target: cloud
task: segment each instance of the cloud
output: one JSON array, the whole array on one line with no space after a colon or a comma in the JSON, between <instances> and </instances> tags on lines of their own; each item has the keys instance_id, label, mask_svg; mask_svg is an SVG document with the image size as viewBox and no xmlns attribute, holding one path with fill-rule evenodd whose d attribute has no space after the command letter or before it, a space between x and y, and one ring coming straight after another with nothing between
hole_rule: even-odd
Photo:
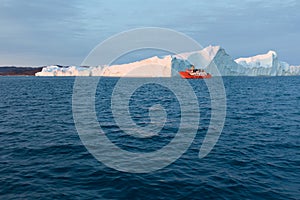
<instances>
[{"instance_id":1,"label":"cloud","mask_svg":"<svg viewBox=\"0 0 300 200\"><path fill-rule=\"evenodd\" d=\"M14 64L16 59L20 64L24 59L24 65L40 63L44 61L48 64L62 62L61 64L80 64L89 51L100 42L113 35L132 28L151 26L171 28L189 35L205 46L209 44L219 44L236 57L258 53L257 51L266 51L271 48L279 51L279 55L286 60L293 63L300 62L294 52L299 52L299 27L300 15L298 11L300 6L297 0L279 1L280 0L266 1L251 0L241 1L236 0L224 1L218 0L213 2L207 1L181 1L177 0L171 1L164 0L160 1L142 1L138 0L120 1L100 1L96 0L86 1L35 0L26 2L15 0L4 0L0 6L0 24L2 28L0 34L0 64L7 63Z\"/></svg>"}]
</instances>

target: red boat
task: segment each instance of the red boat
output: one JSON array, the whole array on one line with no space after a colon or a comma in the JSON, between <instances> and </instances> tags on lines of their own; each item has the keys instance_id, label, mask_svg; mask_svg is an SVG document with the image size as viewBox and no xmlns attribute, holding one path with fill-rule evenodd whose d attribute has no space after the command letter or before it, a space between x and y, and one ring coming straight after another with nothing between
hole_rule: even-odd
<instances>
[{"instance_id":1,"label":"red boat","mask_svg":"<svg viewBox=\"0 0 300 200\"><path fill-rule=\"evenodd\" d=\"M212 74L207 73L202 70L203 71L199 70L191 70L187 69L186 71L179 71L179 73L182 78L189 79L205 79L213 77L210 75Z\"/></svg>"}]
</instances>

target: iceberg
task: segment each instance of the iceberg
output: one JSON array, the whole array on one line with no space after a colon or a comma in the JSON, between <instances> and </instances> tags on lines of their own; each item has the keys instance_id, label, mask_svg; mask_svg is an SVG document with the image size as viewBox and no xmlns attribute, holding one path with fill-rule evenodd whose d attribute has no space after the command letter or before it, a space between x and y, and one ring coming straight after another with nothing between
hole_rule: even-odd
<instances>
[{"instance_id":1,"label":"iceberg","mask_svg":"<svg viewBox=\"0 0 300 200\"><path fill-rule=\"evenodd\" d=\"M66 67L62 66L52 65L51 66L43 67L41 72L38 72L34 75L37 76L87 76L89 73L89 67L85 67L69 66Z\"/></svg>"},{"instance_id":2,"label":"iceberg","mask_svg":"<svg viewBox=\"0 0 300 200\"><path fill-rule=\"evenodd\" d=\"M245 58L239 58L234 61L245 68L245 74L242 75L255 76L279 76L296 75L300 75L299 71L299 67L295 66L291 66L287 63L282 61L279 61L278 58L277 53L274 51L269 51L268 53L251 57Z\"/></svg>"},{"instance_id":3,"label":"iceberg","mask_svg":"<svg viewBox=\"0 0 300 200\"><path fill-rule=\"evenodd\" d=\"M34 74L37 76L96 76L119 77L126 76L135 77L171 77L171 60L172 60L171 56L166 56L162 58L156 56L154 57L132 63L116 65L108 66L101 66L89 67L77 66L79 67L73 66L68 67L50 66L44 67L41 72Z\"/></svg>"},{"instance_id":4,"label":"iceberg","mask_svg":"<svg viewBox=\"0 0 300 200\"><path fill-rule=\"evenodd\" d=\"M278 54L274 51L270 51L265 54L257 55L249 57L233 59L221 46L209 46L199 51L187 52L175 55L167 55L161 58L156 56L143 60L125 64L114 65L94 66L89 67L81 66L73 66L65 67L53 65L44 67L41 72L34 74L37 76L96 76L119 77L127 76L134 77L165 77L178 76L178 71L184 71L193 65L197 68L203 69L214 76L218 74L214 70L214 66L216 66L222 76L283 76L300 75L300 66L292 66L285 62L278 60Z\"/></svg>"}]
</instances>

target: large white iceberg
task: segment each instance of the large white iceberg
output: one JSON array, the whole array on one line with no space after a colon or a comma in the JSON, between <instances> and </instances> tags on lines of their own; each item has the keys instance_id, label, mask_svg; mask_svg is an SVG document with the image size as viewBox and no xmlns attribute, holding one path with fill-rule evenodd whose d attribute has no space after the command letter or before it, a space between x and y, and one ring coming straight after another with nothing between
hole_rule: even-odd
<instances>
[{"instance_id":1,"label":"large white iceberg","mask_svg":"<svg viewBox=\"0 0 300 200\"><path fill-rule=\"evenodd\" d=\"M245 58L239 58L235 60L237 63L245 68L245 74L243 75L254 76L277 76L296 75L300 75L300 67L294 66L290 66L288 63L280 61L278 59L277 53L274 51L269 51L268 53L251 57Z\"/></svg>"},{"instance_id":2,"label":"large white iceberg","mask_svg":"<svg viewBox=\"0 0 300 200\"><path fill-rule=\"evenodd\" d=\"M234 59L229 55L228 55L224 49L219 46L209 46L199 51L183 53L175 55L168 55L161 58L157 57L157 56L132 63L108 66L83 67L81 66L78 67L74 66L67 67L55 66L48 66L43 68L42 71L35 74L37 76L97 76L120 77L126 76L135 77L169 77L178 75L177 71L183 71L195 64L196 68L201 68L212 74L213 76L218 75L214 69L216 65L222 76L281 76L300 75L300 66L291 66L287 63L278 60L277 52L273 51L269 51L268 53L251 57Z\"/></svg>"},{"instance_id":3,"label":"large white iceberg","mask_svg":"<svg viewBox=\"0 0 300 200\"><path fill-rule=\"evenodd\" d=\"M37 76L97 76L120 77L124 76L137 77L171 77L171 72L172 56L166 56L162 58L156 56L154 57L132 63L116 65L108 66L83 67L82 66L76 67L74 66L68 67L48 66L43 68L42 71L35 74Z\"/></svg>"}]
</instances>

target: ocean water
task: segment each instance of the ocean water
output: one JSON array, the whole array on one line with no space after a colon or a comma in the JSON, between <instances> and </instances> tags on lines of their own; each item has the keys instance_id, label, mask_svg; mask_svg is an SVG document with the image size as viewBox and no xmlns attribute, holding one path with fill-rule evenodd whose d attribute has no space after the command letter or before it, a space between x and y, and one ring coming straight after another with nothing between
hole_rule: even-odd
<instances>
[{"instance_id":1,"label":"ocean water","mask_svg":"<svg viewBox=\"0 0 300 200\"><path fill-rule=\"evenodd\" d=\"M0 77L0 199L7 199L199 199L299 199L300 193L300 77L223 77L227 98L227 114L223 131L213 150L204 159L199 159L198 153L209 124L211 110L209 94L203 80L191 80L190 82L198 98L201 116L198 132L193 142L187 151L173 163L166 167L154 172L138 174L122 172L110 168L98 161L90 154L82 143L75 128L72 111L72 98L74 77ZM166 108L167 120L159 135L152 138L142 139L127 136L115 123L110 106L110 100L113 89L118 79L114 78L106 78L98 87L96 98L96 108L98 121L110 140L124 150L134 152L150 152L160 149L171 141L178 130L180 119L179 103L175 95L166 88L153 84L146 85L137 89L128 103L133 121L142 127L151 122L147 111L152 105L159 103Z\"/></svg>"}]
</instances>

